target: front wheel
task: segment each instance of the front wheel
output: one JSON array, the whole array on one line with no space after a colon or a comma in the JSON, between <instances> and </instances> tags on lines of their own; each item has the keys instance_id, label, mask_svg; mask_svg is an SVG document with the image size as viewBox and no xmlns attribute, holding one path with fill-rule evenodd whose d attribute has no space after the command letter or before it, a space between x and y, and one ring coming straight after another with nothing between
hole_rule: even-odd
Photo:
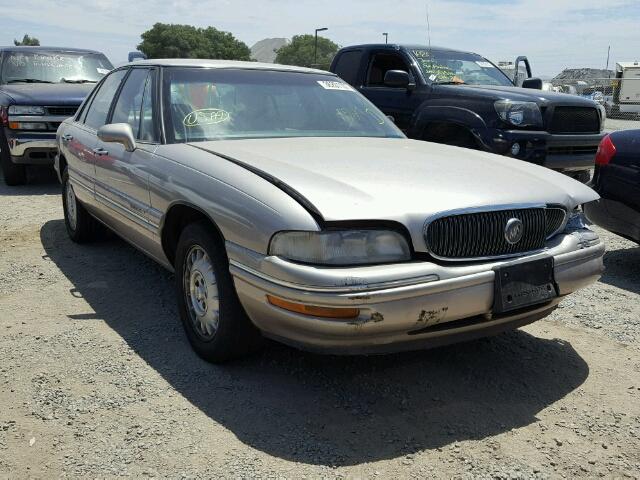
<instances>
[{"instance_id":1,"label":"front wheel","mask_svg":"<svg viewBox=\"0 0 640 480\"><path fill-rule=\"evenodd\" d=\"M245 355L260 345L260 333L246 315L237 296L229 270L224 244L211 231L213 227L205 221L189 224L181 233L177 248L175 266L175 275L177 298L180 315L189 342L200 357L210 362L219 363Z\"/></svg>"},{"instance_id":2,"label":"front wheel","mask_svg":"<svg viewBox=\"0 0 640 480\"><path fill-rule=\"evenodd\" d=\"M16 186L25 184L27 179L25 166L16 164L11 161L11 159L6 142L2 142L0 148L1 148L0 155L0 162L4 180L7 186Z\"/></svg>"}]
</instances>

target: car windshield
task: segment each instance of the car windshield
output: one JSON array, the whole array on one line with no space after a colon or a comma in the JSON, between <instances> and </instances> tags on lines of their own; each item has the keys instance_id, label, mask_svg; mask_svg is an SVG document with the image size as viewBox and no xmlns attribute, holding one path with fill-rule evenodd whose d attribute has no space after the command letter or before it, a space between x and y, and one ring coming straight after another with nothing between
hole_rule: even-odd
<instances>
[{"instance_id":1,"label":"car windshield","mask_svg":"<svg viewBox=\"0 0 640 480\"><path fill-rule=\"evenodd\" d=\"M308 73L239 69L175 68L166 68L164 75L164 100L168 141L179 142L248 138L301 137L387 137L402 138L403 134L384 114L346 83L334 76Z\"/></svg>"},{"instance_id":2,"label":"car windshield","mask_svg":"<svg viewBox=\"0 0 640 480\"><path fill-rule=\"evenodd\" d=\"M11 51L5 53L2 64L2 83L60 83L97 82L114 67L103 54L83 52L49 51Z\"/></svg>"},{"instance_id":3,"label":"car windshield","mask_svg":"<svg viewBox=\"0 0 640 480\"><path fill-rule=\"evenodd\" d=\"M498 68L483 57L472 53L425 49L415 49L411 51L425 77L429 82L440 84L459 84L505 86L514 86L509 78Z\"/></svg>"}]
</instances>

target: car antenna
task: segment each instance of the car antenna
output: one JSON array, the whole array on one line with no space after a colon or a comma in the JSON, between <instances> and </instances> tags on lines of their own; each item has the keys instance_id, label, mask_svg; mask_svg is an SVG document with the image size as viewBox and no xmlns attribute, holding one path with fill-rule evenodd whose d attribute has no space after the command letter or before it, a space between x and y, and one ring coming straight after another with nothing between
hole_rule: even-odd
<instances>
[{"instance_id":1,"label":"car antenna","mask_svg":"<svg viewBox=\"0 0 640 480\"><path fill-rule=\"evenodd\" d=\"M430 27L429 9L429 5L427 1L426 4L426 16L427 24L428 44L428 50L431 51L431 46Z\"/></svg>"}]
</instances>

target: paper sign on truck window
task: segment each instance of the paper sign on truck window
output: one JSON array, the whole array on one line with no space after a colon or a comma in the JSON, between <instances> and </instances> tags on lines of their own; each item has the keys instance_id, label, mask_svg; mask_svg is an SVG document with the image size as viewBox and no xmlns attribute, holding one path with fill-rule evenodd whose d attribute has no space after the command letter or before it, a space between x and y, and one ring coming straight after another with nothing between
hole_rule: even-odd
<instances>
[{"instance_id":1,"label":"paper sign on truck window","mask_svg":"<svg viewBox=\"0 0 640 480\"><path fill-rule=\"evenodd\" d=\"M353 91L353 88L349 85L345 83L336 81L318 81L318 85L319 83L324 89L333 90Z\"/></svg>"}]
</instances>

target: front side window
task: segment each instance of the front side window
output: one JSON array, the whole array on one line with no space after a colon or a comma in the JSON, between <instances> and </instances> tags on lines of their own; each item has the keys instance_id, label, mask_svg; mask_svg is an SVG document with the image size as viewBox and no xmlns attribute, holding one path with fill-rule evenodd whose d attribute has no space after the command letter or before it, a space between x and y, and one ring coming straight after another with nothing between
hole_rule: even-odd
<instances>
[{"instance_id":1,"label":"front side window","mask_svg":"<svg viewBox=\"0 0 640 480\"><path fill-rule=\"evenodd\" d=\"M131 127L134 137L137 138L140 130L142 105L144 92L149 76L149 69L133 69L127 79L116 102L111 120L111 123L128 123Z\"/></svg>"},{"instance_id":2,"label":"front side window","mask_svg":"<svg viewBox=\"0 0 640 480\"><path fill-rule=\"evenodd\" d=\"M410 74L410 68L401 56L396 54L380 53L374 55L370 64L366 84L368 86L380 87L385 85L384 82L385 74L390 70L403 70Z\"/></svg>"},{"instance_id":3,"label":"front side window","mask_svg":"<svg viewBox=\"0 0 640 480\"><path fill-rule=\"evenodd\" d=\"M100 86L89 107L84 122L86 125L96 130L106 123L108 114L115 94L119 86L127 71L125 70L118 70L108 76Z\"/></svg>"},{"instance_id":4,"label":"front side window","mask_svg":"<svg viewBox=\"0 0 640 480\"><path fill-rule=\"evenodd\" d=\"M5 52L2 64L1 75L2 84L23 83L74 83L97 82L114 67L103 54L94 53L38 50L34 51L11 51Z\"/></svg>"},{"instance_id":5,"label":"front side window","mask_svg":"<svg viewBox=\"0 0 640 480\"><path fill-rule=\"evenodd\" d=\"M163 91L166 132L168 142L183 142L243 138L356 136L361 137L389 137L402 138L403 134L372 104L345 82L332 75L234 69L181 68L165 68Z\"/></svg>"},{"instance_id":6,"label":"front side window","mask_svg":"<svg viewBox=\"0 0 640 480\"><path fill-rule=\"evenodd\" d=\"M453 51L422 49L413 49L411 53L428 82L438 84L459 84L505 86L513 86L513 84L504 73L489 61L477 54Z\"/></svg>"}]
</instances>

